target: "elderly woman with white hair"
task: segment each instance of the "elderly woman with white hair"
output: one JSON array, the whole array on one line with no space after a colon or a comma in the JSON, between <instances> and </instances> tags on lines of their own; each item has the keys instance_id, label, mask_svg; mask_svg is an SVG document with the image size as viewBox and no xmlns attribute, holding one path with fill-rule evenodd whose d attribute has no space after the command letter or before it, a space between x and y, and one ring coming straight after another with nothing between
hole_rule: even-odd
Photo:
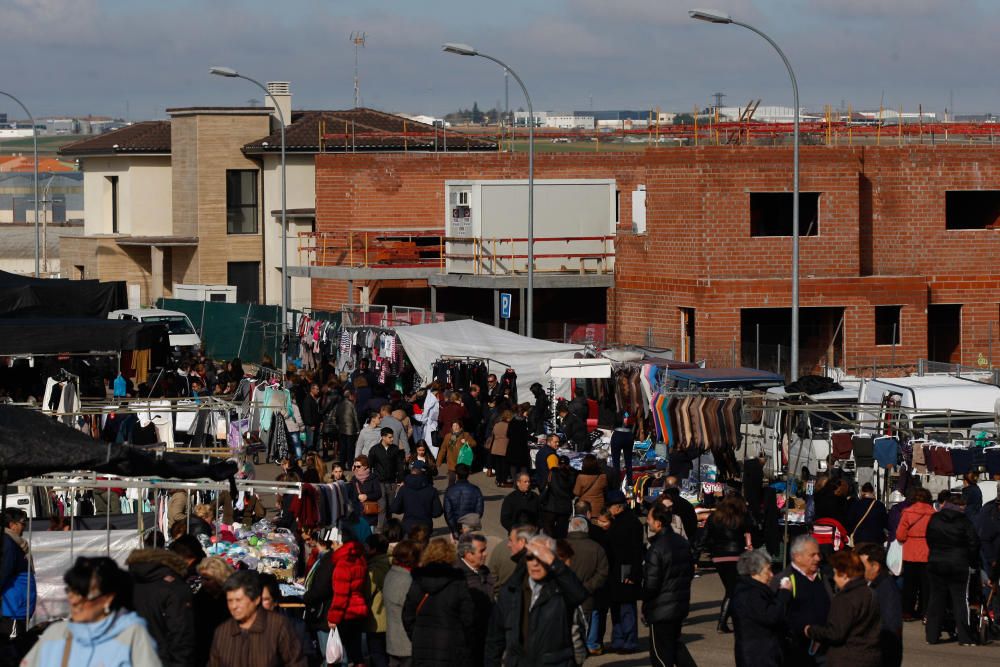
<instances>
[{"instance_id":1,"label":"elderly woman with white hair","mask_svg":"<svg viewBox=\"0 0 1000 667\"><path fill-rule=\"evenodd\" d=\"M773 576L770 556L764 548L742 553L737 564L737 571L741 577L735 587L731 604L735 633L735 664L739 667L777 667L783 664L782 640L785 635L785 620L786 606L790 598L791 583L786 580L782 582L778 591L772 591L770 584Z\"/></svg>"}]
</instances>

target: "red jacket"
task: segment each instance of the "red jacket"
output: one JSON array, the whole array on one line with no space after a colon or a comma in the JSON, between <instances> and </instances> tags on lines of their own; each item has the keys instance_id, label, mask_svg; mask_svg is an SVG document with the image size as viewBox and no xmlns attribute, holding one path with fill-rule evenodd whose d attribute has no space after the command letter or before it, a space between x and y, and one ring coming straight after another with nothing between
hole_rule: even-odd
<instances>
[{"instance_id":1,"label":"red jacket","mask_svg":"<svg viewBox=\"0 0 1000 667\"><path fill-rule=\"evenodd\" d=\"M365 598L364 589L368 581L367 563L361 545L353 540L343 545L333 553L333 572L332 579L333 595L329 608L327 621L336 626L345 621L365 619L368 613L368 605Z\"/></svg>"},{"instance_id":2,"label":"red jacket","mask_svg":"<svg viewBox=\"0 0 1000 667\"><path fill-rule=\"evenodd\" d=\"M929 557L929 548L926 539L927 527L931 517L936 513L933 506L927 503L919 502L906 508L902 513L896 535L896 539L902 544L904 561L926 563Z\"/></svg>"}]
</instances>

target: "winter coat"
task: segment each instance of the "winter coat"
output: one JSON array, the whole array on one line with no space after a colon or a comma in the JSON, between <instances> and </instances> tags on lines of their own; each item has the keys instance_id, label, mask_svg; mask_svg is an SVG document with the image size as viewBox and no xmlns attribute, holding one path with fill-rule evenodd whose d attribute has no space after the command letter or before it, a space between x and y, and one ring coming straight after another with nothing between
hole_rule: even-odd
<instances>
[{"instance_id":1,"label":"winter coat","mask_svg":"<svg viewBox=\"0 0 1000 667\"><path fill-rule=\"evenodd\" d=\"M977 484L972 484L962 488L962 498L966 501L965 514L970 521L975 522L975 518L982 509L983 503L983 497L982 492Z\"/></svg>"},{"instance_id":2,"label":"winter coat","mask_svg":"<svg viewBox=\"0 0 1000 667\"><path fill-rule=\"evenodd\" d=\"M379 427L373 427L366 423L360 431L355 446L355 458L362 455L369 456L374 447L380 445L381 436Z\"/></svg>"},{"instance_id":3,"label":"winter coat","mask_svg":"<svg viewBox=\"0 0 1000 667\"><path fill-rule=\"evenodd\" d=\"M574 487L573 470L561 467L551 469L549 482L541 496L540 504L541 510L559 515L571 515L573 510Z\"/></svg>"},{"instance_id":4,"label":"winter coat","mask_svg":"<svg viewBox=\"0 0 1000 667\"><path fill-rule=\"evenodd\" d=\"M503 528L509 532L513 525L518 522L518 518L524 515L524 519L529 523L537 525L539 509L539 495L529 489L525 494L516 488L504 498L501 508L500 522Z\"/></svg>"},{"instance_id":5,"label":"winter coat","mask_svg":"<svg viewBox=\"0 0 1000 667\"><path fill-rule=\"evenodd\" d=\"M345 621L366 619L368 612L368 605L365 595L368 582L367 564L361 545L355 541L351 541L336 549L333 554L333 567L332 582L333 594L327 616L328 623L337 625Z\"/></svg>"},{"instance_id":6,"label":"winter coat","mask_svg":"<svg viewBox=\"0 0 1000 667\"><path fill-rule=\"evenodd\" d=\"M306 578L306 588L303 595L303 603L305 607L304 619L309 630L314 631L325 631L329 629L327 618L328 611L333 597L333 552L328 550L320 554L312 569Z\"/></svg>"},{"instance_id":7,"label":"winter coat","mask_svg":"<svg viewBox=\"0 0 1000 667\"><path fill-rule=\"evenodd\" d=\"M356 518L360 519L363 515L363 504L359 497L362 494L366 495L366 501L378 501L382 496L382 490L379 478L373 473L363 482L354 479L347 483L347 496L351 503Z\"/></svg>"},{"instance_id":8,"label":"winter coat","mask_svg":"<svg viewBox=\"0 0 1000 667\"><path fill-rule=\"evenodd\" d=\"M526 567L520 566L501 588L491 618L487 637L484 663L486 667L499 667L506 649L506 660L502 663L507 667L572 667L574 663L574 650L571 632L571 627L575 610L587 598L587 591L573 572L557 558L551 565L535 604L525 613L531 594ZM527 627L523 626L526 617Z\"/></svg>"},{"instance_id":9,"label":"winter coat","mask_svg":"<svg viewBox=\"0 0 1000 667\"><path fill-rule=\"evenodd\" d=\"M592 516L599 514L604 507L605 501L605 493L608 483L606 475L599 473L596 475L581 474L577 476L573 491L573 496L590 503Z\"/></svg>"},{"instance_id":10,"label":"winter coat","mask_svg":"<svg viewBox=\"0 0 1000 667\"><path fill-rule=\"evenodd\" d=\"M985 504L976 518L975 524L981 545L982 567L991 573L1000 559L1000 506L996 499Z\"/></svg>"},{"instance_id":11,"label":"winter coat","mask_svg":"<svg viewBox=\"0 0 1000 667\"><path fill-rule=\"evenodd\" d=\"M568 542L574 551L570 567L584 586L588 593L588 597L581 605L588 618L594 607L594 596L607 582L609 566L605 548L582 532L569 532L567 538Z\"/></svg>"},{"instance_id":12,"label":"winter coat","mask_svg":"<svg viewBox=\"0 0 1000 667\"><path fill-rule=\"evenodd\" d=\"M92 667L96 665L111 667L158 667L162 664L157 654L155 643L147 631L145 622L137 613L119 610L94 623L79 623L67 621L56 622L48 627L21 663L21 667L53 667L61 665L68 667ZM68 660L65 659L66 639L72 636Z\"/></svg>"},{"instance_id":13,"label":"winter coat","mask_svg":"<svg viewBox=\"0 0 1000 667\"><path fill-rule=\"evenodd\" d=\"M302 399L300 406L301 419L304 426L314 428L320 425L321 419L321 409L318 399L309 394Z\"/></svg>"},{"instance_id":14,"label":"winter coat","mask_svg":"<svg viewBox=\"0 0 1000 667\"><path fill-rule=\"evenodd\" d=\"M408 533L412 527L418 524L423 524L429 527L433 526L433 519L442 515L443 509L437 491L424 474L419 473L406 476L402 486L396 493L389 511L393 514L403 514L402 522L404 531Z\"/></svg>"},{"instance_id":15,"label":"winter coat","mask_svg":"<svg viewBox=\"0 0 1000 667\"><path fill-rule=\"evenodd\" d=\"M447 433L451 432L453 422L457 422L464 428L465 419L468 414L463 404L448 400L440 402L438 421L441 430Z\"/></svg>"},{"instance_id":16,"label":"winter coat","mask_svg":"<svg viewBox=\"0 0 1000 667\"><path fill-rule=\"evenodd\" d=\"M782 590L774 592L767 585L748 577L741 577L736 585L730 605L735 631L735 658L737 667L780 667L783 663L783 639L786 633L785 624L786 606L790 598L790 592Z\"/></svg>"},{"instance_id":17,"label":"winter coat","mask_svg":"<svg viewBox=\"0 0 1000 667\"><path fill-rule=\"evenodd\" d=\"M643 617L649 624L670 621L680 621L687 616L690 605L691 584L694 573L694 564L688 542L667 527L652 538L644 558L643 589Z\"/></svg>"},{"instance_id":18,"label":"winter coat","mask_svg":"<svg viewBox=\"0 0 1000 667\"><path fill-rule=\"evenodd\" d=\"M639 598L640 592L639 585L642 579L642 568L644 553L643 527L636 515L629 509L625 510L613 518L611 526L607 530L607 544L609 564L609 572L607 586L609 601L613 603L634 602ZM623 583L626 578L632 580L630 584Z\"/></svg>"},{"instance_id":19,"label":"winter coat","mask_svg":"<svg viewBox=\"0 0 1000 667\"><path fill-rule=\"evenodd\" d=\"M904 561L924 563L928 561L929 551L926 539L926 533L928 524L935 511L929 503L917 502L905 509L901 516L899 525L896 532L896 539L902 544Z\"/></svg>"},{"instance_id":20,"label":"winter coat","mask_svg":"<svg viewBox=\"0 0 1000 667\"><path fill-rule=\"evenodd\" d=\"M699 542L699 551L708 552L712 558L726 558L739 555L746 551L746 533L751 531L748 515L743 525L733 528L726 526L720 521L716 520L714 513L707 520Z\"/></svg>"},{"instance_id":21,"label":"winter coat","mask_svg":"<svg viewBox=\"0 0 1000 667\"><path fill-rule=\"evenodd\" d=\"M359 433L360 426L354 402L345 398L337 403L334 411L337 430L340 435L353 436Z\"/></svg>"},{"instance_id":22,"label":"winter coat","mask_svg":"<svg viewBox=\"0 0 1000 667\"><path fill-rule=\"evenodd\" d=\"M369 611L366 632L373 633L385 633L387 629L387 619L384 598L384 582L390 567L389 555L383 554L372 556L368 563L368 588L365 596L369 603Z\"/></svg>"},{"instance_id":23,"label":"winter coat","mask_svg":"<svg viewBox=\"0 0 1000 667\"><path fill-rule=\"evenodd\" d=\"M126 561L133 583L133 602L135 612L145 620L148 631L156 643L158 654L163 666L193 666L195 657L195 630L192 593L186 582L187 564L179 555L164 549L141 549L132 552Z\"/></svg>"},{"instance_id":24,"label":"winter coat","mask_svg":"<svg viewBox=\"0 0 1000 667\"><path fill-rule=\"evenodd\" d=\"M387 626L387 653L391 656L399 658L411 657L412 649L410 640L403 625L402 615L406 598L412 583L412 579L410 571L397 565L392 565L386 575L383 588L383 600L386 608Z\"/></svg>"},{"instance_id":25,"label":"winter coat","mask_svg":"<svg viewBox=\"0 0 1000 667\"><path fill-rule=\"evenodd\" d=\"M472 634L470 639L471 665L483 665L483 652L491 614L494 602L494 591L496 587L496 579L491 573L488 567L483 567L475 571L460 558L456 562L455 567L458 571L464 574L474 608L474 621Z\"/></svg>"},{"instance_id":26,"label":"winter coat","mask_svg":"<svg viewBox=\"0 0 1000 667\"><path fill-rule=\"evenodd\" d=\"M970 520L960 511L946 506L932 516L927 525L926 538L929 549L928 567L930 572L944 576L959 577L966 576L970 567L978 570L980 559L980 540Z\"/></svg>"},{"instance_id":27,"label":"winter coat","mask_svg":"<svg viewBox=\"0 0 1000 667\"><path fill-rule=\"evenodd\" d=\"M470 482L459 480L446 490L444 497L444 515L446 522L454 534L460 532L460 518L468 514L475 514L482 517L484 512L484 501L482 492L478 487Z\"/></svg>"},{"instance_id":28,"label":"winter coat","mask_svg":"<svg viewBox=\"0 0 1000 667\"><path fill-rule=\"evenodd\" d=\"M557 465L558 456L557 452L546 444L539 448L535 455L534 463L535 469L535 477L534 481L539 493L543 493L548 484L549 473L550 469L554 469Z\"/></svg>"},{"instance_id":29,"label":"winter coat","mask_svg":"<svg viewBox=\"0 0 1000 667\"><path fill-rule=\"evenodd\" d=\"M591 443L589 439L585 423L576 415L572 413L569 413L563 418L562 429L568 443L571 443L576 451L589 451L591 447Z\"/></svg>"},{"instance_id":30,"label":"winter coat","mask_svg":"<svg viewBox=\"0 0 1000 667\"><path fill-rule=\"evenodd\" d=\"M190 526L188 533L197 538L197 537L204 536L209 539L214 535L214 529L212 525L200 517L192 515L190 519Z\"/></svg>"},{"instance_id":31,"label":"winter coat","mask_svg":"<svg viewBox=\"0 0 1000 667\"><path fill-rule=\"evenodd\" d=\"M506 457L508 449L509 441L508 433L510 422L500 420L493 426L492 433L487 442L486 445L490 452L496 456Z\"/></svg>"},{"instance_id":32,"label":"winter coat","mask_svg":"<svg viewBox=\"0 0 1000 667\"><path fill-rule=\"evenodd\" d=\"M0 590L2 590L2 608L0 614L4 617L26 620L34 614L37 595L35 577L23 545L27 544L23 537L16 538L9 533L5 533L1 536L4 541L2 565L0 569Z\"/></svg>"},{"instance_id":33,"label":"winter coat","mask_svg":"<svg viewBox=\"0 0 1000 667\"><path fill-rule=\"evenodd\" d=\"M878 604L875 593L868 587L864 578L860 577L850 581L833 598L826 624L809 626L808 637L828 646L826 667L880 667L882 655L879 642L881 626Z\"/></svg>"},{"instance_id":34,"label":"winter coat","mask_svg":"<svg viewBox=\"0 0 1000 667\"><path fill-rule=\"evenodd\" d=\"M881 545L885 543L888 526L888 513L883 503L873 498L860 498L853 501L849 506L847 514L847 522L844 526L849 535L853 535L853 544L872 543Z\"/></svg>"},{"instance_id":35,"label":"winter coat","mask_svg":"<svg viewBox=\"0 0 1000 667\"><path fill-rule=\"evenodd\" d=\"M507 424L507 442L506 459L512 470L529 468L531 464L530 450L528 444L530 438L528 422L520 417L516 417Z\"/></svg>"},{"instance_id":36,"label":"winter coat","mask_svg":"<svg viewBox=\"0 0 1000 667\"><path fill-rule=\"evenodd\" d=\"M368 456L372 471L382 483L400 483L405 476L403 454L397 445L393 444L388 447L383 447L381 442L370 449Z\"/></svg>"},{"instance_id":37,"label":"winter coat","mask_svg":"<svg viewBox=\"0 0 1000 667\"><path fill-rule=\"evenodd\" d=\"M458 433L449 432L443 439L442 445L439 449L436 461L438 465L446 464L449 471L454 471L463 444L467 444L475 453L476 441L469 433L463 431Z\"/></svg>"},{"instance_id":38,"label":"winter coat","mask_svg":"<svg viewBox=\"0 0 1000 667\"><path fill-rule=\"evenodd\" d=\"M412 645L412 664L421 666L444 665L462 667L470 664L471 651L468 640L474 628L475 618L475 608L464 575L449 563L432 563L426 566L414 569L411 574L413 580L403 608L403 623Z\"/></svg>"},{"instance_id":39,"label":"winter coat","mask_svg":"<svg viewBox=\"0 0 1000 667\"><path fill-rule=\"evenodd\" d=\"M195 629L194 641L195 645L195 665L206 665L209 659L216 629L231 617L227 604L226 593L220 588L211 587L203 583L193 597L193 602ZM324 614L323 623L324 628L328 628Z\"/></svg>"}]
</instances>

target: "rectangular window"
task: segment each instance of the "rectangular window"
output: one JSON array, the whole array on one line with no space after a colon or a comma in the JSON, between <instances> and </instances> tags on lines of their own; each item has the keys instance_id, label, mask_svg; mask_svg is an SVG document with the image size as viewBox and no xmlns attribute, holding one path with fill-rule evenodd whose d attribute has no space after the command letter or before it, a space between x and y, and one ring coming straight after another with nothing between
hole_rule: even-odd
<instances>
[{"instance_id":1,"label":"rectangular window","mask_svg":"<svg viewBox=\"0 0 1000 667\"><path fill-rule=\"evenodd\" d=\"M977 190L975 191L949 191L945 192L946 206L946 229L951 230L993 229L1000 226L1000 190Z\"/></svg>"},{"instance_id":2,"label":"rectangular window","mask_svg":"<svg viewBox=\"0 0 1000 667\"><path fill-rule=\"evenodd\" d=\"M255 234L258 230L257 170L226 170L226 196L227 234Z\"/></svg>"},{"instance_id":3,"label":"rectangular window","mask_svg":"<svg viewBox=\"0 0 1000 667\"><path fill-rule=\"evenodd\" d=\"M750 193L750 208L751 236L756 237L792 236L793 202L793 192L767 192L765 193ZM799 192L799 236L818 236L818 215L820 192Z\"/></svg>"},{"instance_id":4,"label":"rectangular window","mask_svg":"<svg viewBox=\"0 0 1000 667\"><path fill-rule=\"evenodd\" d=\"M118 176L107 176L110 188L110 208L112 233L119 233L119 180Z\"/></svg>"},{"instance_id":5,"label":"rectangular window","mask_svg":"<svg viewBox=\"0 0 1000 667\"><path fill-rule=\"evenodd\" d=\"M900 330L901 322L901 310L902 306L875 306L875 329L876 345L899 345L901 338L901 334Z\"/></svg>"},{"instance_id":6,"label":"rectangular window","mask_svg":"<svg viewBox=\"0 0 1000 667\"><path fill-rule=\"evenodd\" d=\"M237 303L258 303L260 290L260 262L228 262L227 267L227 285L236 286L237 290Z\"/></svg>"}]
</instances>

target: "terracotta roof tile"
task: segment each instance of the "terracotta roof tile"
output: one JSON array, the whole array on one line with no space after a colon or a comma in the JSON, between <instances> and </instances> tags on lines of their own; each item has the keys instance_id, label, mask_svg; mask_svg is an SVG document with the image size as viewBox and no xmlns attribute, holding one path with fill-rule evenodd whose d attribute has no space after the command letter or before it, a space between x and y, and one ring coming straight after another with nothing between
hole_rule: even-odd
<instances>
[{"instance_id":1,"label":"terracotta roof tile","mask_svg":"<svg viewBox=\"0 0 1000 667\"><path fill-rule=\"evenodd\" d=\"M286 127L286 151L291 152L318 152L323 141L323 152L412 150L417 151L444 151L446 143L448 151L497 151L496 142L448 130L368 108L335 111L293 111L291 124ZM245 145L244 153L280 152L280 129L270 135ZM321 134L327 137L321 140Z\"/></svg>"},{"instance_id":2,"label":"terracotta roof tile","mask_svg":"<svg viewBox=\"0 0 1000 667\"><path fill-rule=\"evenodd\" d=\"M169 121L145 121L66 145L59 150L59 154L67 156L81 156L99 154L160 153L169 154L171 150L171 133Z\"/></svg>"}]
</instances>

